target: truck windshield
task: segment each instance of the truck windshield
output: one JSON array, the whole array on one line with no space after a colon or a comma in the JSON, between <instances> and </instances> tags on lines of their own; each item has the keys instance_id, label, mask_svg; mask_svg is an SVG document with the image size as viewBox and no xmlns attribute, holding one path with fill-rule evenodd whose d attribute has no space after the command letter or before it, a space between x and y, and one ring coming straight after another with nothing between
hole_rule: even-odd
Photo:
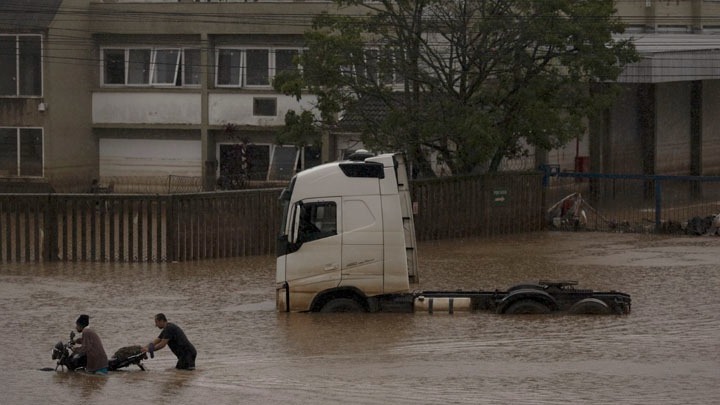
<instances>
[{"instance_id":1,"label":"truck windshield","mask_svg":"<svg viewBox=\"0 0 720 405\"><path fill-rule=\"evenodd\" d=\"M286 235L287 233L286 227L291 198L295 183L295 177L293 177L288 187L283 190L279 198L282 208L282 216L279 235Z\"/></svg>"}]
</instances>

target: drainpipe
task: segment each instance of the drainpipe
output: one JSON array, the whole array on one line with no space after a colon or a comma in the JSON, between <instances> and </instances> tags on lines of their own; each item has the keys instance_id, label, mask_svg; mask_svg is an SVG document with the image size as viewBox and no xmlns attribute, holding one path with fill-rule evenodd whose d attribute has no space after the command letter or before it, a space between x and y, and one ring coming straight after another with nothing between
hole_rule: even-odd
<instances>
[{"instance_id":1,"label":"drainpipe","mask_svg":"<svg viewBox=\"0 0 720 405\"><path fill-rule=\"evenodd\" d=\"M201 51L200 55L201 71L201 123L200 127L201 143L202 179L202 187L203 191L211 191L215 189L215 174L217 162L214 156L214 151L210 147L210 137L208 131L209 121L208 104L208 65L208 56L209 42L207 33L201 33Z\"/></svg>"}]
</instances>

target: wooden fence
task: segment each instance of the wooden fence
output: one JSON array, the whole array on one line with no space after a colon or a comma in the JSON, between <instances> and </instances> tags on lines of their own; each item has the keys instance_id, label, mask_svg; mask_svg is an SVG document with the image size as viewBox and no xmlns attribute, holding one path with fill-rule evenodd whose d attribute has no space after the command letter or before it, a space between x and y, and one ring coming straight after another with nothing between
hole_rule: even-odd
<instances>
[{"instance_id":1,"label":"wooden fence","mask_svg":"<svg viewBox=\"0 0 720 405\"><path fill-rule=\"evenodd\" d=\"M0 261L10 262L31 261L71 261L150 262L175 261L268 254L274 251L276 231L278 227L280 214L277 200L280 189L255 190L211 193L160 195L82 194L0 194Z\"/></svg>"},{"instance_id":2,"label":"wooden fence","mask_svg":"<svg viewBox=\"0 0 720 405\"><path fill-rule=\"evenodd\" d=\"M491 175L445 178L413 181L411 189L415 206L415 220L416 236L418 240L434 240L497 235L541 230L544 226L544 209L542 176L536 173L512 173Z\"/></svg>"},{"instance_id":3,"label":"wooden fence","mask_svg":"<svg viewBox=\"0 0 720 405\"><path fill-rule=\"evenodd\" d=\"M259 189L206 193L159 195L99 194L0 194L0 262L57 261L160 262L273 254L281 215L278 199L281 189ZM540 230L543 226L542 174L503 174L501 175L453 178L412 182L413 198L417 212L415 222L418 240L427 240L491 235Z\"/></svg>"}]
</instances>

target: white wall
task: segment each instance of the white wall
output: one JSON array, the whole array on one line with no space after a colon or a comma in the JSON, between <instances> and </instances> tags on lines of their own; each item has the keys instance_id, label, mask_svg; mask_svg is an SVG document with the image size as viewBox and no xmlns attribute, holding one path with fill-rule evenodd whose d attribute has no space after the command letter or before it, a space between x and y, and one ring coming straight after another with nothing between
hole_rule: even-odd
<instances>
[{"instance_id":1,"label":"white wall","mask_svg":"<svg viewBox=\"0 0 720 405\"><path fill-rule=\"evenodd\" d=\"M198 125L202 123L201 111L202 113L201 95L197 93L189 93L125 92L98 92L93 94L93 124L176 124ZM224 125L228 123L239 125L264 126L276 126L283 125L286 112L291 109L299 112L303 109L311 110L317 99L313 96L304 96L299 103L294 97L267 93L247 94L216 93L209 95L208 104L209 125ZM266 98L277 98L277 114L273 116L253 116L253 101L255 97Z\"/></svg>"},{"instance_id":2,"label":"white wall","mask_svg":"<svg viewBox=\"0 0 720 405\"><path fill-rule=\"evenodd\" d=\"M100 177L119 176L165 176L169 175L188 176L201 176L201 140L162 140L140 139L100 139L99 151L100 157Z\"/></svg>"},{"instance_id":3,"label":"white wall","mask_svg":"<svg viewBox=\"0 0 720 405\"><path fill-rule=\"evenodd\" d=\"M116 92L95 92L93 96L92 118L94 124L194 124L199 125L201 121L201 94L194 93Z\"/></svg>"},{"instance_id":4,"label":"white wall","mask_svg":"<svg viewBox=\"0 0 720 405\"><path fill-rule=\"evenodd\" d=\"M265 126L269 126L284 125L284 120L286 112L291 109L299 113L303 109L310 110L317 100L316 96L304 96L299 102L293 97L270 93L249 94L245 93L241 94L219 93L209 95L209 125L223 125L229 123L242 125ZM273 117L269 116L253 116L253 97L270 98L277 98L277 115Z\"/></svg>"}]
</instances>

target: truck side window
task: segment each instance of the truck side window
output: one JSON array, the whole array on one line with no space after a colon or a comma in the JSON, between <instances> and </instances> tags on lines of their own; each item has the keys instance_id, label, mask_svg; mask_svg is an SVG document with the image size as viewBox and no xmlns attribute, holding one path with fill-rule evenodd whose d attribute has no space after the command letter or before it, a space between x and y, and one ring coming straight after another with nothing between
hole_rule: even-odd
<instances>
[{"instance_id":1,"label":"truck side window","mask_svg":"<svg viewBox=\"0 0 720 405\"><path fill-rule=\"evenodd\" d=\"M304 203L301 207L298 240L300 242L305 242L323 238L337 234L337 208L335 202L313 202L309 203Z\"/></svg>"}]
</instances>

